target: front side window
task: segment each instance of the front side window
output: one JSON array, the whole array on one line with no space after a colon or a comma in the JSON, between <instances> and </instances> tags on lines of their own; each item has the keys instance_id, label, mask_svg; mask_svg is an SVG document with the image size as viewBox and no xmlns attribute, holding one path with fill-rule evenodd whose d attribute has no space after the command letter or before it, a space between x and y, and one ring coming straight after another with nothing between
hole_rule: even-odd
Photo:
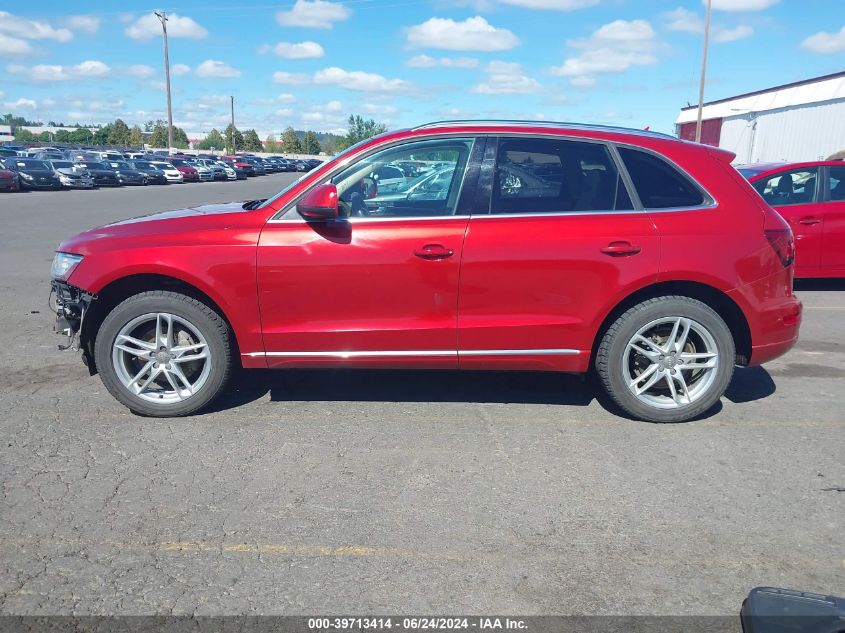
<instances>
[{"instance_id":1,"label":"front side window","mask_svg":"<svg viewBox=\"0 0 845 633\"><path fill-rule=\"evenodd\" d=\"M845 167L829 167L829 197L830 201L845 201Z\"/></svg>"},{"instance_id":2,"label":"front side window","mask_svg":"<svg viewBox=\"0 0 845 633\"><path fill-rule=\"evenodd\" d=\"M499 143L491 202L491 213L498 214L523 213L561 213L586 211L631 210L633 206L622 179L606 146L602 144L556 139L502 139Z\"/></svg>"},{"instance_id":3,"label":"front side window","mask_svg":"<svg viewBox=\"0 0 845 633\"><path fill-rule=\"evenodd\" d=\"M430 217L452 215L456 212L462 181L473 148L473 139L440 139L408 143L380 151L349 166L330 180L337 186L341 217ZM415 176L406 176L399 164L409 161L421 165Z\"/></svg>"},{"instance_id":4,"label":"front side window","mask_svg":"<svg viewBox=\"0 0 845 633\"><path fill-rule=\"evenodd\" d=\"M772 206L779 206L812 203L817 201L817 189L818 173L816 168L782 172L770 177L759 180L753 183L754 188L758 191L767 203Z\"/></svg>"},{"instance_id":5,"label":"front side window","mask_svg":"<svg viewBox=\"0 0 845 633\"><path fill-rule=\"evenodd\" d=\"M702 205L706 202L702 191L668 162L651 153L620 146L619 151L644 208L649 209L659 209L693 207Z\"/></svg>"}]
</instances>

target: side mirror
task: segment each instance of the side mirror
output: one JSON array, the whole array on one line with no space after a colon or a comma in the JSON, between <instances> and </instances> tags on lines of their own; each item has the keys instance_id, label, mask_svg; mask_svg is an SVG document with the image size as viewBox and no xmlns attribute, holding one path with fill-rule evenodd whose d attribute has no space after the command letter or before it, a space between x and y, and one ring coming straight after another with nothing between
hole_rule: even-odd
<instances>
[{"instance_id":1,"label":"side mirror","mask_svg":"<svg viewBox=\"0 0 845 633\"><path fill-rule=\"evenodd\" d=\"M298 213L306 219L325 219L323 220L336 219L338 216L338 197L336 185L330 183L326 183L312 188L297 204L296 208Z\"/></svg>"}]
</instances>

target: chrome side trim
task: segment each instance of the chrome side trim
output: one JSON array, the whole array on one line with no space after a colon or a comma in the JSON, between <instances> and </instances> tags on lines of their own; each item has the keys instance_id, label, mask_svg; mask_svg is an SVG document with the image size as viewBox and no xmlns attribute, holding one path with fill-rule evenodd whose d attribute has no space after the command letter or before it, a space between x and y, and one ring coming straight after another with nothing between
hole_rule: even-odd
<instances>
[{"instance_id":1,"label":"chrome side trim","mask_svg":"<svg viewBox=\"0 0 845 633\"><path fill-rule=\"evenodd\" d=\"M362 351L305 351L259 352L243 353L242 356L255 357L323 358L338 358L342 359L353 358L398 357L420 356L427 357L492 356L550 355L579 355L579 350L562 348L558 349L541 349L514 349L470 350L455 351L443 350L384 350Z\"/></svg>"}]
</instances>

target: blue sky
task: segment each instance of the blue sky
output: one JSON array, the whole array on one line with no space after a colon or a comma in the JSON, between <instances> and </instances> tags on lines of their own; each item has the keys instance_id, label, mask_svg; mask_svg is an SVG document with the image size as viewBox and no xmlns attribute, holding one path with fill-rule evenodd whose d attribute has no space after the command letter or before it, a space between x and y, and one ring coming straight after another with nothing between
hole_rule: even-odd
<instances>
[{"instance_id":1,"label":"blue sky","mask_svg":"<svg viewBox=\"0 0 845 633\"><path fill-rule=\"evenodd\" d=\"M447 118L536 118L622 125L671 132L679 108L696 100L702 41L704 0L298 0L275 4L260 0L174 0L173 6L133 3L40 0L0 10L0 110L45 120L107 122L119 116L131 124L165 117L162 46L159 23L150 11L164 8L169 14L174 122L196 136L227 125L230 94L235 96L237 127L257 129L262 137L291 125L298 129L341 131L350 112L384 121L391 129ZM842 70L845 65L845 14L842 0L713 0L713 32L706 99L714 99Z\"/></svg>"}]
</instances>

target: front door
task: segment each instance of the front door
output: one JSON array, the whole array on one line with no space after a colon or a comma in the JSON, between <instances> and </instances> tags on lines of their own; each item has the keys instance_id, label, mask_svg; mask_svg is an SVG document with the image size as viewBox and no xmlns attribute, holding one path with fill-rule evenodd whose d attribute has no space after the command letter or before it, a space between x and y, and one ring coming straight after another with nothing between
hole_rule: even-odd
<instances>
[{"instance_id":1,"label":"front door","mask_svg":"<svg viewBox=\"0 0 845 633\"><path fill-rule=\"evenodd\" d=\"M827 167L828 175L828 184L825 201L821 206L824 218L820 268L822 275L837 276L845 276L845 167L835 166Z\"/></svg>"},{"instance_id":2,"label":"front door","mask_svg":"<svg viewBox=\"0 0 845 633\"><path fill-rule=\"evenodd\" d=\"M456 330L459 270L468 217L461 191L476 174L473 138L448 138L437 140L410 142L379 151L351 164L330 179L337 187L342 218L331 221L305 221L293 209L267 224L260 237L258 249L258 284L265 354L269 366L343 365L456 367L457 363ZM449 175L439 189L420 192L417 184L435 175ZM405 176L379 184L379 170L387 165Z\"/></svg>"},{"instance_id":3,"label":"front door","mask_svg":"<svg viewBox=\"0 0 845 633\"><path fill-rule=\"evenodd\" d=\"M795 267L797 276L817 273L820 263L824 224L824 219L821 209L819 192L821 188L818 176L818 168L812 167L780 172L754 182L753 186L759 192L769 205L775 208L789 224L795 237L796 254Z\"/></svg>"}]
</instances>

